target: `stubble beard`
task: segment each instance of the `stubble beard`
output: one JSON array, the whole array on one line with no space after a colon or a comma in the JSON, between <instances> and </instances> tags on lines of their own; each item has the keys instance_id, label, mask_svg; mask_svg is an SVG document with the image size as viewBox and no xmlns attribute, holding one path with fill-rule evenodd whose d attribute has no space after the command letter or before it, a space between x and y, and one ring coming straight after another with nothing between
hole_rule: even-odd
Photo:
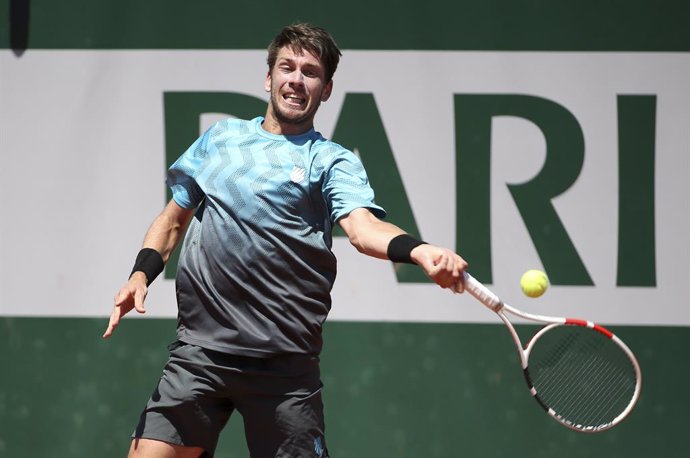
<instances>
[{"instance_id":1,"label":"stubble beard","mask_svg":"<svg viewBox=\"0 0 690 458\"><path fill-rule=\"evenodd\" d=\"M290 125L300 125L308 121L312 122L316 112L320 106L320 102L316 103L310 110L301 114L288 113L282 109L279 103L278 97L275 93L271 93L271 102L274 115L278 122Z\"/></svg>"}]
</instances>

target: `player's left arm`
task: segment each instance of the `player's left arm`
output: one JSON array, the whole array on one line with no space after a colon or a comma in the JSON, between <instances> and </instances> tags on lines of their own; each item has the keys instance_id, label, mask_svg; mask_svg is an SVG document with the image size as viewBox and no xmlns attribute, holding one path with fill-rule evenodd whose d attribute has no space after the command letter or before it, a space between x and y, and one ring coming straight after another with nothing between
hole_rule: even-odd
<instances>
[{"instance_id":1,"label":"player's left arm","mask_svg":"<svg viewBox=\"0 0 690 458\"><path fill-rule=\"evenodd\" d=\"M389 259L389 248L392 240L406 233L402 229L393 224L380 220L366 208L358 208L339 220L339 224L346 234L351 244L361 253L381 259ZM453 288L458 292L462 291L462 283L463 273L467 266L467 262L452 250L424 243L413 248L409 253L410 262L418 264L433 281L443 288Z\"/></svg>"}]
</instances>

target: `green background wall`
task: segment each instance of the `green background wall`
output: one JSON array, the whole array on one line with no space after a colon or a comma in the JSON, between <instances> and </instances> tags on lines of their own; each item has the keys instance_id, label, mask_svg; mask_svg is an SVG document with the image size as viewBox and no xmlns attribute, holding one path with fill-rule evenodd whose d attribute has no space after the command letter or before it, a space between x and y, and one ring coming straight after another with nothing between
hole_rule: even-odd
<instances>
[{"instance_id":1,"label":"green background wall","mask_svg":"<svg viewBox=\"0 0 690 458\"><path fill-rule=\"evenodd\" d=\"M617 428L595 436L574 433L548 418L528 394L509 335L500 325L361 323L330 322L325 328L326 345L322 358L328 446L334 457L531 457L682 457L687 453L687 420L685 412L690 400L685 384L690 373L683 350L690 341L690 328L619 327L614 330L637 352L645 376L642 396L636 411ZM100 340L106 319L0 318L0 368L0 457L123 457L134 424L159 375L166 356L165 344L174 337L175 320L153 319L127 319L109 342ZM218 451L219 457L247 457L240 416L234 416L222 437ZM520 327L519 332L531 332L530 328Z\"/></svg>"},{"instance_id":2,"label":"green background wall","mask_svg":"<svg viewBox=\"0 0 690 458\"><path fill-rule=\"evenodd\" d=\"M501 325L329 322L325 330L326 347L322 356L329 448L334 457L552 457L686 457L686 430L690 423L685 414L690 395L685 386L690 370L684 351L690 343L689 327L619 327L615 330L639 356L645 378L639 408L621 426L600 435L578 435L548 419L528 396L509 337ZM549 1L532 0L430 1L366 1L295 3L274 1L184 1L32 0L27 28L9 22L9 0L0 0L0 49L8 49L25 32L31 49L262 49L281 25L296 20L308 20L331 29L343 49L491 50L512 51L623 51L690 52L690 6L684 1L613 0ZM104 303L92 312L104 318L0 317L0 457L123 457L138 414L154 386L166 357L166 344L174 337L174 320L128 318L111 341L101 341L113 291L103 291ZM236 415L222 437L218 452L219 457L247 457L240 418Z\"/></svg>"},{"instance_id":3,"label":"green background wall","mask_svg":"<svg viewBox=\"0 0 690 458\"><path fill-rule=\"evenodd\" d=\"M58 2L47 0L32 0L29 47L39 49L263 49L282 26L297 20L313 22L330 29L343 49L436 49L459 50L658 51L688 51L690 47L690 31L687 26L688 6L684 0L666 0L661 2L650 0L563 0L559 1L537 0L396 0L362 0L289 3L275 0L257 1L202 0L195 2L184 0L66 0ZM7 15L9 0L0 0L0 47L9 47Z\"/></svg>"}]
</instances>

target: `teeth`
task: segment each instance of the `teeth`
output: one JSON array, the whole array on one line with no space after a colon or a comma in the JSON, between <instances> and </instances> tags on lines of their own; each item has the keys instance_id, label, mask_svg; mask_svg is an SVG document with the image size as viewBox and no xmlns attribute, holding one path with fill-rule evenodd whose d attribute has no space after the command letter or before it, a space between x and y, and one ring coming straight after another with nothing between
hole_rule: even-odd
<instances>
[{"instance_id":1,"label":"teeth","mask_svg":"<svg viewBox=\"0 0 690 458\"><path fill-rule=\"evenodd\" d=\"M285 97L286 100L291 102L295 102L299 104L303 103L304 101L304 99L300 97L289 95Z\"/></svg>"}]
</instances>

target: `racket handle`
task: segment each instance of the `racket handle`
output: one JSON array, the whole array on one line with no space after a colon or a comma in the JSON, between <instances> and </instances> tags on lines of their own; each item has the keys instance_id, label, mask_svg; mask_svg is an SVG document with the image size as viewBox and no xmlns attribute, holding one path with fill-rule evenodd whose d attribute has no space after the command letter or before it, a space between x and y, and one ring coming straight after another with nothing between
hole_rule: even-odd
<instances>
[{"instance_id":1,"label":"racket handle","mask_svg":"<svg viewBox=\"0 0 690 458\"><path fill-rule=\"evenodd\" d=\"M464 271L464 289L483 304L487 307L496 312L500 310L503 306L503 303L497 295L496 295L480 282L473 277L468 273Z\"/></svg>"}]
</instances>

